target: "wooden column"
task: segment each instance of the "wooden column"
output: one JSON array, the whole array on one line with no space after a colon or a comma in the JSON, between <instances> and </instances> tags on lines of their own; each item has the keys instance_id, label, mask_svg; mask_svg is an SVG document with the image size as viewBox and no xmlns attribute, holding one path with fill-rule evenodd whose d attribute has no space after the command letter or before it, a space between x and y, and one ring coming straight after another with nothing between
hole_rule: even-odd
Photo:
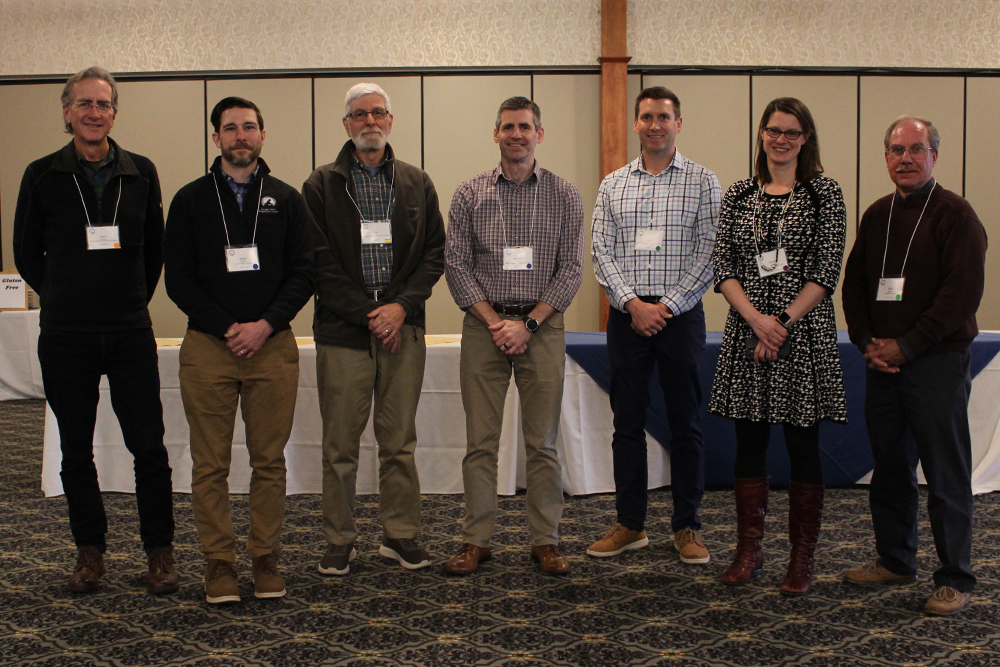
<instances>
[{"instance_id":1,"label":"wooden column","mask_svg":"<svg viewBox=\"0 0 1000 667\"><path fill-rule=\"evenodd\" d=\"M627 65L631 58L627 54L627 32L626 28L627 0L602 0L601 11L601 55L598 59L601 65L601 147L600 170L603 177L628 163L629 102L628 97L628 78ZM606 332L609 304L603 289L600 294L600 330Z\"/></svg>"}]
</instances>

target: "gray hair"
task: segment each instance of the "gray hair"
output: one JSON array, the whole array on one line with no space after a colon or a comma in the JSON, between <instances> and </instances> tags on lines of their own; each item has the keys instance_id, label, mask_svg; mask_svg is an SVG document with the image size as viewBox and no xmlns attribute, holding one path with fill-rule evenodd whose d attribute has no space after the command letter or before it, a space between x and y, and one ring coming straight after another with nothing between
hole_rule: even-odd
<instances>
[{"instance_id":1,"label":"gray hair","mask_svg":"<svg viewBox=\"0 0 1000 667\"><path fill-rule=\"evenodd\" d=\"M508 111L531 110L536 131L542 129L541 118L541 112L539 106L531 100L525 97L520 96L516 96L507 99L502 102L498 110L495 124L495 128L499 131L501 124L501 116L503 111Z\"/></svg>"},{"instance_id":2,"label":"gray hair","mask_svg":"<svg viewBox=\"0 0 1000 667\"><path fill-rule=\"evenodd\" d=\"M884 148L888 151L890 146L891 134L897 127L905 122L911 121L915 121L925 125L928 131L931 151L938 152L940 141L940 136L938 130L929 119L915 114L904 114L895 119L890 125L887 130L884 137Z\"/></svg>"},{"instance_id":3,"label":"gray hair","mask_svg":"<svg viewBox=\"0 0 1000 667\"><path fill-rule=\"evenodd\" d=\"M368 94L376 94L382 96L385 101L385 107L387 112L391 113L391 103L388 95L378 84L372 83L359 83L350 88L345 97L345 117L350 114L350 105L356 99Z\"/></svg>"},{"instance_id":4,"label":"gray hair","mask_svg":"<svg viewBox=\"0 0 1000 667\"><path fill-rule=\"evenodd\" d=\"M111 102L116 111L118 107L118 91L116 82L111 73L107 70L98 66L91 66L71 76L65 84L61 94L62 107L69 107L73 100L73 89L76 84L86 79L90 78L99 79L107 82L111 88ZM65 127L65 132L72 133L72 128L70 124L66 122Z\"/></svg>"}]
</instances>

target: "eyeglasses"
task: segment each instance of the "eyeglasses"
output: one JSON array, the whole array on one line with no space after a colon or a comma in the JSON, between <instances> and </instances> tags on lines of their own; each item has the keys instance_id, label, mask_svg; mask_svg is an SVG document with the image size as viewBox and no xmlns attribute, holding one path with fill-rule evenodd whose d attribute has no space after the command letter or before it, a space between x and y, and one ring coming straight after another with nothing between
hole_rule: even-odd
<instances>
[{"instance_id":1,"label":"eyeglasses","mask_svg":"<svg viewBox=\"0 0 1000 667\"><path fill-rule=\"evenodd\" d=\"M801 137L805 132L798 130L787 130L783 131L776 127L765 127L764 131L770 138L775 139L779 138L783 133L789 141L794 141Z\"/></svg>"},{"instance_id":2,"label":"eyeglasses","mask_svg":"<svg viewBox=\"0 0 1000 667\"><path fill-rule=\"evenodd\" d=\"M359 109L352 112L346 116L357 122L362 122L366 120L369 113L375 121L379 121L383 120L389 116L389 112L385 109L381 108L376 108L370 111L367 111Z\"/></svg>"},{"instance_id":3,"label":"eyeglasses","mask_svg":"<svg viewBox=\"0 0 1000 667\"><path fill-rule=\"evenodd\" d=\"M116 108L111 102L105 101L99 101L95 102L90 100L80 100L72 104L72 108L78 111L85 112L89 111L92 108L96 108L99 114L108 114L114 111Z\"/></svg>"},{"instance_id":4,"label":"eyeglasses","mask_svg":"<svg viewBox=\"0 0 1000 667\"><path fill-rule=\"evenodd\" d=\"M902 158L904 154L908 151L911 157L915 159L919 159L923 157L933 149L921 144L916 144L907 148L900 145L891 145L886 152L897 158Z\"/></svg>"}]
</instances>

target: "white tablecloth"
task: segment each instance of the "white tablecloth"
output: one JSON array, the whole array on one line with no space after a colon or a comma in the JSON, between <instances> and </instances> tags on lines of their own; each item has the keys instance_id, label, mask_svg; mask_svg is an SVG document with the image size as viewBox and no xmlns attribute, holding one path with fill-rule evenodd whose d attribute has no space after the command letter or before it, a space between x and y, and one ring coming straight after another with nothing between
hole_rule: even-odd
<instances>
[{"instance_id":1,"label":"white tablecloth","mask_svg":"<svg viewBox=\"0 0 1000 667\"><path fill-rule=\"evenodd\" d=\"M39 310L30 311L0 311L0 401L33 398L44 398L41 373L37 355L37 341L39 333Z\"/></svg>"}]
</instances>

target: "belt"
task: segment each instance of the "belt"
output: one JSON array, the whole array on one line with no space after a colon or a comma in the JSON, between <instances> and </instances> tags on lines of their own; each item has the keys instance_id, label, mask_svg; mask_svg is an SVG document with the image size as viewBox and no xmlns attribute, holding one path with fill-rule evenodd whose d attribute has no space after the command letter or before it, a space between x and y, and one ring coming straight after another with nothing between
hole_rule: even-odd
<instances>
[{"instance_id":1,"label":"belt","mask_svg":"<svg viewBox=\"0 0 1000 667\"><path fill-rule=\"evenodd\" d=\"M643 296L638 296L637 298L644 303L653 304L660 302L662 296L654 296L647 295Z\"/></svg>"},{"instance_id":2,"label":"belt","mask_svg":"<svg viewBox=\"0 0 1000 667\"><path fill-rule=\"evenodd\" d=\"M521 305L506 305L499 303L490 303L491 307L498 313L513 316L527 316L537 305L538 303Z\"/></svg>"},{"instance_id":3,"label":"belt","mask_svg":"<svg viewBox=\"0 0 1000 667\"><path fill-rule=\"evenodd\" d=\"M367 289L367 294L372 300L377 302L379 300L379 296L384 293L387 289L387 287L379 287L377 288L371 288Z\"/></svg>"}]
</instances>

